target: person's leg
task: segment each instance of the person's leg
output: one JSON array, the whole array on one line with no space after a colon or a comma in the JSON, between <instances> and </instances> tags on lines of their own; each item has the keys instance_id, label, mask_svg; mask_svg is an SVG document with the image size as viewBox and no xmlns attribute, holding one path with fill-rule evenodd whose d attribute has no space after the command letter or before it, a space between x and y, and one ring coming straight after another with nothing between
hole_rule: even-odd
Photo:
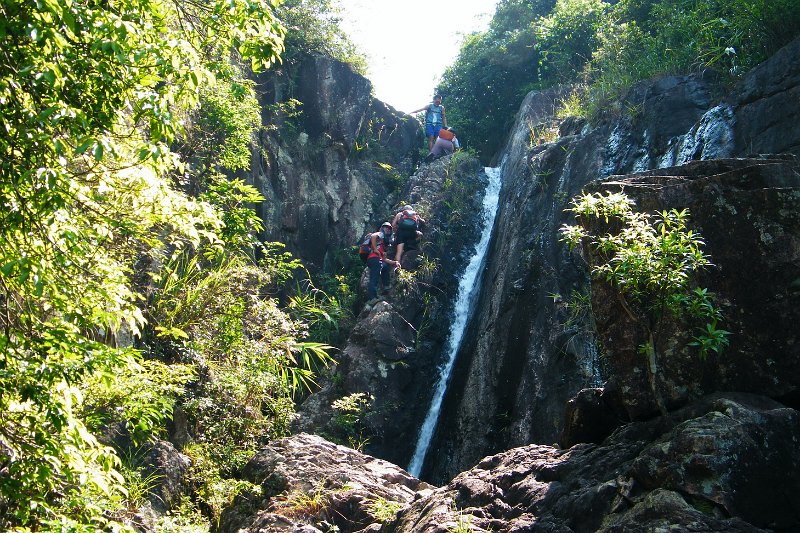
<instances>
[{"instance_id":1,"label":"person's leg","mask_svg":"<svg viewBox=\"0 0 800 533\"><path fill-rule=\"evenodd\" d=\"M439 131L442 127L439 125L434 125L433 128L433 134L429 139L430 145L428 150L432 150L436 140L438 136Z\"/></svg>"},{"instance_id":2,"label":"person's leg","mask_svg":"<svg viewBox=\"0 0 800 533\"><path fill-rule=\"evenodd\" d=\"M381 261L376 257L368 259L367 264L369 271L369 277L367 295L368 301L377 297L377 287L382 265Z\"/></svg>"},{"instance_id":3,"label":"person's leg","mask_svg":"<svg viewBox=\"0 0 800 533\"><path fill-rule=\"evenodd\" d=\"M396 249L395 260L400 264L401 260L404 248L404 242L399 242L401 243L397 244Z\"/></svg>"},{"instance_id":4,"label":"person's leg","mask_svg":"<svg viewBox=\"0 0 800 533\"><path fill-rule=\"evenodd\" d=\"M443 155L449 155L453 153L454 153L454 144L450 141L445 141L443 147L442 146L443 151Z\"/></svg>"},{"instance_id":5,"label":"person's leg","mask_svg":"<svg viewBox=\"0 0 800 533\"><path fill-rule=\"evenodd\" d=\"M390 278L391 268L389 264L382 263L381 270L382 294L388 293L390 288Z\"/></svg>"},{"instance_id":6,"label":"person's leg","mask_svg":"<svg viewBox=\"0 0 800 533\"><path fill-rule=\"evenodd\" d=\"M433 124L429 123L426 123L425 130L425 134L428 140L429 144L429 152L432 148L433 144L436 137L436 133L435 133Z\"/></svg>"}]
</instances>

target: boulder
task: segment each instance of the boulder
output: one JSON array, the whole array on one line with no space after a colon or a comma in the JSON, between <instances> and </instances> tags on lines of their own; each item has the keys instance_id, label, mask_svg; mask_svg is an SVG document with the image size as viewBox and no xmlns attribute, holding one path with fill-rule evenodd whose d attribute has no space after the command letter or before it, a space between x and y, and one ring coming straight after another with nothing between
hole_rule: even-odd
<instances>
[{"instance_id":1,"label":"boulder","mask_svg":"<svg viewBox=\"0 0 800 533\"><path fill-rule=\"evenodd\" d=\"M763 397L733 394L710 396L674 414L668 425L656 421L632 423L619 429L601 445L580 444L566 450L540 445L528 445L482 459L475 467L458 475L447 485L412 503L385 531L424 533L453 531L460 524L467 524L471 531L556 532L691 531L739 531L796 530L800 525L796 509L800 508L800 449L795 445L800 434L800 415L794 410Z\"/></svg>"},{"instance_id":2,"label":"boulder","mask_svg":"<svg viewBox=\"0 0 800 533\"><path fill-rule=\"evenodd\" d=\"M299 434L275 442L259 451L243 469L243 478L261 487L261 494L248 494L237 497L232 507L223 512L218 529L219 533L254 533L262 531L328 531L334 527L343 532L358 531L376 522L376 506L392 504L399 508L408 504L420 492L424 493L432 488L393 464L329 442L318 436Z\"/></svg>"}]
</instances>

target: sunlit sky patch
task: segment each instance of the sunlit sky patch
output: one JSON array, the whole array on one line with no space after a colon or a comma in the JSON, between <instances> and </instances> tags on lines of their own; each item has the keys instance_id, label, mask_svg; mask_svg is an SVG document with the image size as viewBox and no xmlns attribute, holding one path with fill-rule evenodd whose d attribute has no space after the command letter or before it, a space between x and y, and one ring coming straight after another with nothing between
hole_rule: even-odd
<instances>
[{"instance_id":1,"label":"sunlit sky patch","mask_svg":"<svg viewBox=\"0 0 800 533\"><path fill-rule=\"evenodd\" d=\"M409 112L420 108L430 102L434 88L444 70L456 59L463 36L472 32L486 30L495 8L496 0L453 0L449 2L434 2L423 0L340 0L344 9L342 26L352 40L368 55L369 67L368 78L372 81L377 98L402 111Z\"/></svg>"}]
</instances>

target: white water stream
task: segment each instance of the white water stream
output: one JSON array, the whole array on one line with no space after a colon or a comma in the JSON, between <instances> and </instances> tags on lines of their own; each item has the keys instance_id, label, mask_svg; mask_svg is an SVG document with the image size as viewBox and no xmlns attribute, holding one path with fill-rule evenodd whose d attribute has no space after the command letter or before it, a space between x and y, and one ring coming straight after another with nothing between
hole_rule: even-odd
<instances>
[{"instance_id":1,"label":"white water stream","mask_svg":"<svg viewBox=\"0 0 800 533\"><path fill-rule=\"evenodd\" d=\"M444 366L440 368L440 374L428 412L420 430L414 454L408 469L413 476L418 477L420 473L433 435L437 424L443 399L465 331L478 290L478 286L483 268L498 205L501 182L501 167L494 168L486 167L485 171L489 179L483 202L481 239L476 245L471 259L460 280L454 310L454 318L445 347L447 358Z\"/></svg>"}]
</instances>

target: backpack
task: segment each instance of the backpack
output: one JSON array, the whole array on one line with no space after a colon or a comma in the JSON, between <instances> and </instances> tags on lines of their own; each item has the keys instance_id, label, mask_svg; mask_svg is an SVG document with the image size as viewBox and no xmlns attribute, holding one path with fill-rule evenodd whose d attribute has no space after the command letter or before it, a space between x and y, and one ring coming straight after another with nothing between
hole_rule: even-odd
<instances>
[{"instance_id":1,"label":"backpack","mask_svg":"<svg viewBox=\"0 0 800 533\"><path fill-rule=\"evenodd\" d=\"M371 237L372 233L367 233L358 246L358 250L359 256L365 265L371 252Z\"/></svg>"},{"instance_id":2,"label":"backpack","mask_svg":"<svg viewBox=\"0 0 800 533\"><path fill-rule=\"evenodd\" d=\"M411 230L412 229L416 231L417 229L419 217L414 210L403 210L402 214L398 224L398 228Z\"/></svg>"},{"instance_id":3,"label":"backpack","mask_svg":"<svg viewBox=\"0 0 800 533\"><path fill-rule=\"evenodd\" d=\"M451 141L454 139L455 135L454 133L450 131L443 128L439 131L438 136L439 137L445 140Z\"/></svg>"}]
</instances>

